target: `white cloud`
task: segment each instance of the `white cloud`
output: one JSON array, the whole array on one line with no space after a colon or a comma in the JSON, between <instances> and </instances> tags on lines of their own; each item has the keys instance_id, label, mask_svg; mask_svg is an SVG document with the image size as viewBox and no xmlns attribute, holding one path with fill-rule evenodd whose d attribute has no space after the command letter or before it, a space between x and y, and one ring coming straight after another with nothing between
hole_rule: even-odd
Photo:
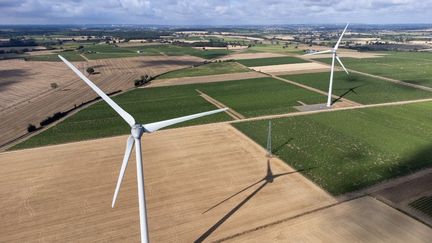
<instances>
[{"instance_id":1,"label":"white cloud","mask_svg":"<svg viewBox=\"0 0 432 243\"><path fill-rule=\"evenodd\" d=\"M304 23L357 22L369 23L422 22L431 22L430 14L432 10L432 0L419 1L411 0L274 0L156 0L95 0L91 1L77 0L64 0L60 1L48 0L0 0L0 22L5 24L12 23L28 23L32 19L31 23L126 23L171 24L271 24Z\"/></svg>"}]
</instances>

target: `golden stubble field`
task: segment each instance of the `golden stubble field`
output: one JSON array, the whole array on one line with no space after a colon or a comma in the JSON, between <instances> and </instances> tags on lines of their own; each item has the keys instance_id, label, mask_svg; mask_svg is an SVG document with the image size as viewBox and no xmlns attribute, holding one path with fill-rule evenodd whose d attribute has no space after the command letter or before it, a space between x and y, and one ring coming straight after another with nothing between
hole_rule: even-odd
<instances>
[{"instance_id":1,"label":"golden stubble field","mask_svg":"<svg viewBox=\"0 0 432 243\"><path fill-rule=\"evenodd\" d=\"M26 129L28 124L38 125L40 121L57 112L65 111L97 97L92 90L61 62L34 62L19 60L2 60L0 66L0 146L27 133ZM120 90L127 90L134 86L133 80L145 74L153 76L166 72L186 67L201 62L200 58L188 56L170 57L157 56L153 57L141 57L93 60L86 62L80 62L74 63L85 73L86 67L93 66L98 73L90 77L101 89L108 93ZM52 89L50 83L58 83L58 88Z\"/></svg>"},{"instance_id":2,"label":"golden stubble field","mask_svg":"<svg viewBox=\"0 0 432 243\"><path fill-rule=\"evenodd\" d=\"M154 242L171 242L216 241L223 239L257 241L268 240L286 242L293 229L286 225L302 223L295 230L311 231L314 236L307 239L324 239L334 243L340 239L351 241L374 235L390 241L399 240L400 232L413 232L403 239L421 240L432 235L431 229L395 210L378 202L367 202L342 204L278 159L267 160L263 149L228 124L212 124L206 125L166 130L143 136L143 154L145 173L145 185L149 218L150 240ZM135 161L131 159L115 209L110 207L118 171L124 151L126 136L115 137L4 153L0 155L0 241L9 242L35 241L40 242L139 242L139 227L136 185ZM337 232L322 230L332 226L343 232L343 239ZM378 207L380 217L370 217Z\"/></svg>"}]
</instances>

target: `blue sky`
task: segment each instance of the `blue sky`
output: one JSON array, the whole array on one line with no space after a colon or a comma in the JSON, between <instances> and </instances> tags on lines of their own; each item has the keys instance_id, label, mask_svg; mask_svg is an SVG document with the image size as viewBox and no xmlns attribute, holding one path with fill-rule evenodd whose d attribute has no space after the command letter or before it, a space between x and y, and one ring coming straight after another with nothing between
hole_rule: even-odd
<instances>
[{"instance_id":1,"label":"blue sky","mask_svg":"<svg viewBox=\"0 0 432 243\"><path fill-rule=\"evenodd\" d=\"M121 24L202 25L267 24L306 24L343 23L347 22L383 24L394 23L432 23L432 0L419 1L413 0L281 0L161 0L94 0L90 1L78 0L0 0L0 24Z\"/></svg>"}]
</instances>

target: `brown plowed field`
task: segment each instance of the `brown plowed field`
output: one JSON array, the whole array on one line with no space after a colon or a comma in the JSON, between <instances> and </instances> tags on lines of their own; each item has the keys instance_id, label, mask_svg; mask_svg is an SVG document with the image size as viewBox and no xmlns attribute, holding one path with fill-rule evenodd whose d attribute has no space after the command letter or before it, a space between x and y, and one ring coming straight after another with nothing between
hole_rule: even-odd
<instances>
[{"instance_id":1,"label":"brown plowed field","mask_svg":"<svg viewBox=\"0 0 432 243\"><path fill-rule=\"evenodd\" d=\"M28 123L38 125L40 121L60 111L66 111L98 96L82 81L77 78L62 62L28 62L21 60L6 60L0 62L0 146L25 134ZM92 66L99 73L90 77L101 89L108 93L120 90L126 90L134 87L133 80L145 74L153 76L199 63L202 59L188 56L170 57L158 56L154 57L147 57L104 59L75 63L84 72L87 67ZM60 86L54 90L50 86L54 82Z\"/></svg>"}]
</instances>

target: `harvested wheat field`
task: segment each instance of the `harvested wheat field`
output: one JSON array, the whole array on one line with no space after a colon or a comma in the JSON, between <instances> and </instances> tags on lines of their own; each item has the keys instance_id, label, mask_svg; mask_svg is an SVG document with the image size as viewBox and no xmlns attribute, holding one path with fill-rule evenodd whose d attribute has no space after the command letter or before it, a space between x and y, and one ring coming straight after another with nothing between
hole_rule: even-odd
<instances>
[{"instance_id":1,"label":"harvested wheat field","mask_svg":"<svg viewBox=\"0 0 432 243\"><path fill-rule=\"evenodd\" d=\"M252 69L259 72L269 73L277 75L294 74L299 74L308 73L319 72L328 71L330 67L324 64L323 64L311 62L312 63L299 63L289 64L273 65L265 66L251 67L251 70Z\"/></svg>"},{"instance_id":2,"label":"harvested wheat field","mask_svg":"<svg viewBox=\"0 0 432 243\"><path fill-rule=\"evenodd\" d=\"M0 146L5 144L27 133L27 125L31 123L38 126L41 121L57 112L63 112L97 97L95 93L69 69L62 62L28 62L21 60L0 61L0 71L2 75L0 83ZM162 57L147 57L125 58L93 60L89 62L80 62L74 63L85 73L86 67L93 66L97 74L90 77L99 87L107 93L134 88L133 80L145 74L154 76L166 72L186 67L199 63L202 59L188 56L176 57ZM49 85L54 82L59 86L55 89Z\"/></svg>"},{"instance_id":3,"label":"harvested wheat field","mask_svg":"<svg viewBox=\"0 0 432 243\"><path fill-rule=\"evenodd\" d=\"M218 82L238 80L247 79L259 78L269 76L262 73L256 72L244 72L240 73L231 73L225 74L211 75L192 77L173 78L167 79L157 79L152 81L150 85L145 87L155 87L166 86L179 85L190 84L205 83Z\"/></svg>"},{"instance_id":4,"label":"harvested wheat field","mask_svg":"<svg viewBox=\"0 0 432 243\"><path fill-rule=\"evenodd\" d=\"M147 204L149 219L150 241L155 242L191 242L197 240L217 240L325 206L336 202L333 198L279 160L273 158L269 163L273 176L269 173L264 150L228 124L215 124L167 130L143 136L143 151ZM0 155L0 242L48 241L88 242L92 241L111 242L139 242L138 205L136 191L135 161L131 160L115 209L110 208L113 193L124 150L126 136L9 152Z\"/></svg>"},{"instance_id":5,"label":"harvested wheat field","mask_svg":"<svg viewBox=\"0 0 432 243\"><path fill-rule=\"evenodd\" d=\"M246 233L233 238L229 241L236 242L344 242L429 242L432 237L432 229L410 217L370 197L366 196L361 198L350 201L278 224L271 225L255 231Z\"/></svg>"}]
</instances>

